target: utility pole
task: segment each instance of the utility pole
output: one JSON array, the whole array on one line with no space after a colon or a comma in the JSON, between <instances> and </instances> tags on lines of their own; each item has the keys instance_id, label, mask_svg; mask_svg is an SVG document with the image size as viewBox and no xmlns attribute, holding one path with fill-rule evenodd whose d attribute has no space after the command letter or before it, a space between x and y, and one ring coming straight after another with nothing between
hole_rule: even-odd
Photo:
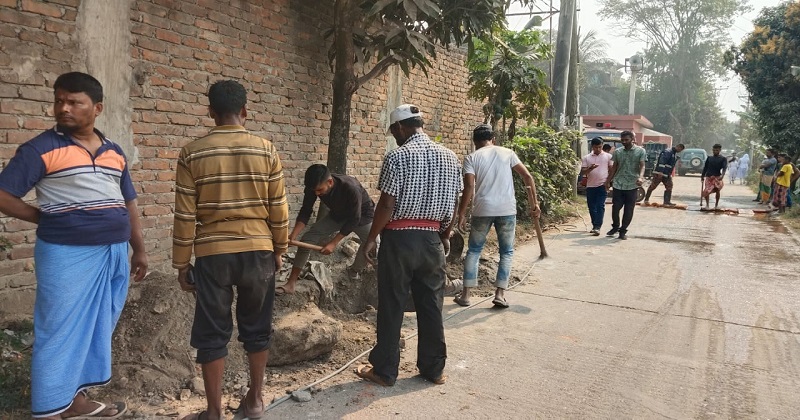
<instances>
[{"instance_id":1,"label":"utility pole","mask_svg":"<svg viewBox=\"0 0 800 420\"><path fill-rule=\"evenodd\" d=\"M553 92L552 98L554 125L557 130L563 130L565 125L566 102L572 44L573 27L576 8L576 0L561 0L559 24L554 67Z\"/></svg>"},{"instance_id":2,"label":"utility pole","mask_svg":"<svg viewBox=\"0 0 800 420\"><path fill-rule=\"evenodd\" d=\"M572 27L572 34L570 60L568 78L568 84L566 100L566 118L568 126L574 126L578 120L579 106L579 88L578 84L579 62L579 51L578 46L579 42L578 27L577 11L576 9Z\"/></svg>"}]
</instances>

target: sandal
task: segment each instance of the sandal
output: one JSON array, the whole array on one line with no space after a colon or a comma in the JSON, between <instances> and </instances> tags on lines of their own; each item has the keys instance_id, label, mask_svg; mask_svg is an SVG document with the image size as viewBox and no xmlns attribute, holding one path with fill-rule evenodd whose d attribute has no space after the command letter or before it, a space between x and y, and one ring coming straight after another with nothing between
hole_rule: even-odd
<instances>
[{"instance_id":1,"label":"sandal","mask_svg":"<svg viewBox=\"0 0 800 420\"><path fill-rule=\"evenodd\" d=\"M452 300L460 306L465 307L471 306L471 304L468 298L467 299L463 299L461 295L458 295Z\"/></svg>"},{"instance_id":2,"label":"sandal","mask_svg":"<svg viewBox=\"0 0 800 420\"><path fill-rule=\"evenodd\" d=\"M65 419L79 420L102 419L116 419L127 413L127 404L124 402L116 402L110 405L97 401L90 401L99 405L96 409L89 413L69 417L65 417ZM110 409L118 410L116 414L108 416L106 415L102 415L102 413Z\"/></svg>"},{"instance_id":3,"label":"sandal","mask_svg":"<svg viewBox=\"0 0 800 420\"><path fill-rule=\"evenodd\" d=\"M181 420L199 420L208 419L208 414L206 410L199 412L190 414L181 418Z\"/></svg>"},{"instance_id":4,"label":"sandal","mask_svg":"<svg viewBox=\"0 0 800 420\"><path fill-rule=\"evenodd\" d=\"M237 413L241 413L245 415L245 419L254 420L260 419L264 415L265 407L262 400L260 404L261 410L248 410L247 406L246 401L247 396L245 395L241 400Z\"/></svg>"},{"instance_id":5,"label":"sandal","mask_svg":"<svg viewBox=\"0 0 800 420\"><path fill-rule=\"evenodd\" d=\"M374 372L374 368L370 365L362 365L358 367L354 371L354 373L361 378L379 385L386 387L390 387L394 385L393 383L389 383Z\"/></svg>"},{"instance_id":6,"label":"sandal","mask_svg":"<svg viewBox=\"0 0 800 420\"><path fill-rule=\"evenodd\" d=\"M504 297L495 297L492 303L495 307L500 308L507 308L510 306L507 302Z\"/></svg>"},{"instance_id":7,"label":"sandal","mask_svg":"<svg viewBox=\"0 0 800 420\"><path fill-rule=\"evenodd\" d=\"M287 292L286 288L282 285L280 286L276 286L275 291L275 296L277 297L281 296L294 294L294 291L290 293L291 292Z\"/></svg>"}]
</instances>

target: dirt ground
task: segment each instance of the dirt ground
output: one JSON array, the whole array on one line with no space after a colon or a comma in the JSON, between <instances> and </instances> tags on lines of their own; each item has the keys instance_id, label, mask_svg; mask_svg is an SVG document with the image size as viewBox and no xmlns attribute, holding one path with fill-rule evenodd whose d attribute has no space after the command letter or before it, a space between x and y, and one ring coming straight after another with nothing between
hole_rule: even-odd
<instances>
[{"instance_id":1,"label":"dirt ground","mask_svg":"<svg viewBox=\"0 0 800 420\"><path fill-rule=\"evenodd\" d=\"M153 272L144 282L131 285L128 300L113 339L114 371L111 385L92 392L92 397L106 401L127 400L131 418L174 417L204 406L204 397L194 390L192 383L201 377L199 366L194 363L194 350L188 345L194 309L194 297L179 290L174 273ZM336 285L333 300L321 306L322 311L342 323L344 331L332 352L320 358L291 365L268 368L264 396L267 403L316 380L335 370L369 349L374 344L376 313L375 272L370 268L356 281L346 278L344 268L350 259L340 251L328 256L315 255L330 268ZM226 403L231 412L235 410L248 385L246 356L234 335L230 344L223 389ZM294 295L277 297L275 305L276 319L320 298L315 283L304 274ZM498 260L496 239L492 232L485 248L479 271L479 287L475 289L475 296L490 296L495 289L489 282L494 279ZM519 224L517 243L536 241L531 225ZM447 274L450 279L462 278L463 257L447 264ZM24 406L0 413L0 417L29 418L29 406ZM277 277L279 285L288 273L290 264L286 263ZM413 313L407 315L409 323L403 334L408 335L413 329Z\"/></svg>"}]
</instances>

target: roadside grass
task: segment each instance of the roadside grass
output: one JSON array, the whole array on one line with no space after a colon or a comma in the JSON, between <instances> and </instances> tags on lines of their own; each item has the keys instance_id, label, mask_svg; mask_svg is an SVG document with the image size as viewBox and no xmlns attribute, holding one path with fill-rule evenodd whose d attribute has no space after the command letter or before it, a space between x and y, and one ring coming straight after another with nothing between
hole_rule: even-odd
<instances>
[{"instance_id":1,"label":"roadside grass","mask_svg":"<svg viewBox=\"0 0 800 420\"><path fill-rule=\"evenodd\" d=\"M30 397L30 368L32 348L33 324L29 321L20 321L8 325L0 331L0 418L13 418L14 412L29 405Z\"/></svg>"}]
</instances>

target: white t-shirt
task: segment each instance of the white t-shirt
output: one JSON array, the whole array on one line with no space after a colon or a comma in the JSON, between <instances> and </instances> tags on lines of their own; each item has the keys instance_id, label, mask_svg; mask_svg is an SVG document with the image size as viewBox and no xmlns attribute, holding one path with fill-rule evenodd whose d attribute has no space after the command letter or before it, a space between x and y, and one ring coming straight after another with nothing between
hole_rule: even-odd
<instances>
[{"instance_id":1,"label":"white t-shirt","mask_svg":"<svg viewBox=\"0 0 800 420\"><path fill-rule=\"evenodd\" d=\"M482 217L516 215L516 204L512 172L512 168L521 162L514 151L500 146L489 145L482 148L465 157L463 167L465 174L475 174L475 193L473 201L472 215Z\"/></svg>"}]
</instances>

